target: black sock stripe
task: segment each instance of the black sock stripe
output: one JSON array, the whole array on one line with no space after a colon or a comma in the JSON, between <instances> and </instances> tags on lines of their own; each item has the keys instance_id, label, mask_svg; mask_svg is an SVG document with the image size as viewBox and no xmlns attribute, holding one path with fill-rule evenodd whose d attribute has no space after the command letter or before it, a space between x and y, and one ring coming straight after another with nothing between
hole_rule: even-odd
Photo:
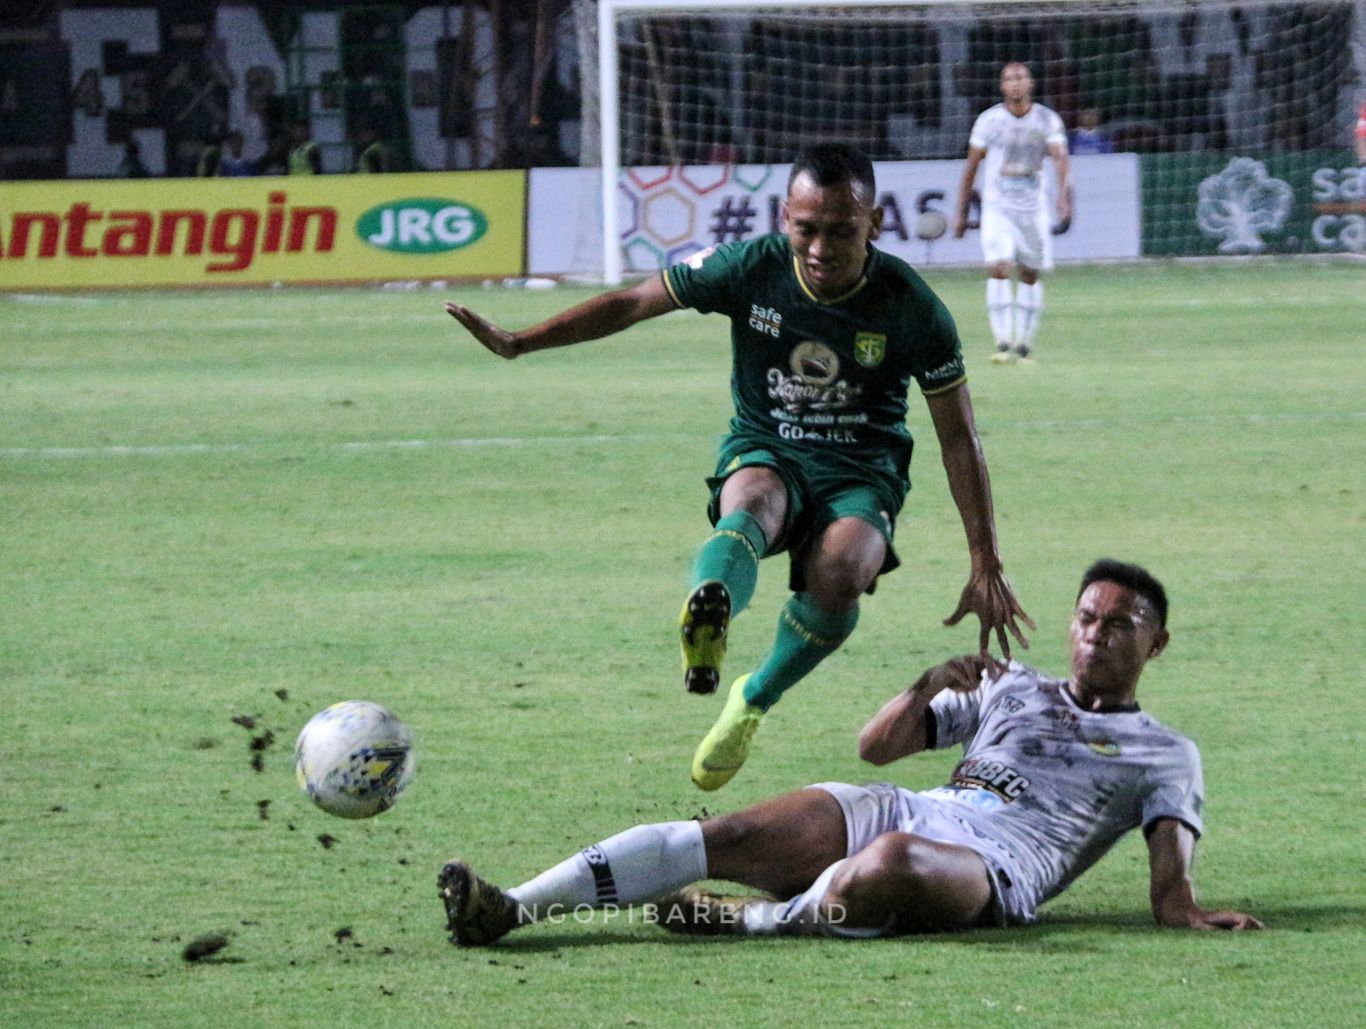
<instances>
[{"instance_id":1,"label":"black sock stripe","mask_svg":"<svg viewBox=\"0 0 1366 1029\"><path fill-rule=\"evenodd\" d=\"M599 847L595 845L584 850L582 854L589 866L594 878L597 902L601 904L615 903L618 898L617 889L607 857Z\"/></svg>"}]
</instances>

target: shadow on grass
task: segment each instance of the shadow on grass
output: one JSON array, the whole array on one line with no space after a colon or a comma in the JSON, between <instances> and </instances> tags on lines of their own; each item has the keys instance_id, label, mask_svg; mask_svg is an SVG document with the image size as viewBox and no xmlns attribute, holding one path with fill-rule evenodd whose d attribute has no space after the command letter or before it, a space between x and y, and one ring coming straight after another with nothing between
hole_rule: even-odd
<instances>
[{"instance_id":1,"label":"shadow on grass","mask_svg":"<svg viewBox=\"0 0 1366 1029\"><path fill-rule=\"evenodd\" d=\"M1032 947L1088 949L1095 944L1138 934L1181 932L1157 926L1145 912L1119 916L1083 915L1046 916L1034 925L904 937L873 942L888 945L899 941L955 945L984 949L1007 948L1018 950ZM587 923L572 929L536 927L505 939L492 948L471 949L468 953L488 955L525 955L574 948L653 944L671 946L779 944L825 941L824 937L783 938L779 937L748 938L735 936L702 937L673 934L645 923L631 929L609 928L597 923ZM1252 912L1265 923L1269 932L1322 932L1359 927L1366 922L1366 905L1321 906L1255 907ZM1211 936L1225 935L1219 931L1210 931Z\"/></svg>"}]
</instances>

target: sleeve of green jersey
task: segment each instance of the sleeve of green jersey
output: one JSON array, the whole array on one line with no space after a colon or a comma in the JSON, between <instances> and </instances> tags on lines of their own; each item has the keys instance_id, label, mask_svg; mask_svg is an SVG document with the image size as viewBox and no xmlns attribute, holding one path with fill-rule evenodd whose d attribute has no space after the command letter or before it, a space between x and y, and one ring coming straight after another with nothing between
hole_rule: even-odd
<instances>
[{"instance_id":1,"label":"sleeve of green jersey","mask_svg":"<svg viewBox=\"0 0 1366 1029\"><path fill-rule=\"evenodd\" d=\"M921 363L914 373L922 392L928 395L945 392L958 386L967 376L955 323L947 308L937 296L930 292L923 314L928 322L922 333Z\"/></svg>"},{"instance_id":2,"label":"sleeve of green jersey","mask_svg":"<svg viewBox=\"0 0 1366 1029\"><path fill-rule=\"evenodd\" d=\"M702 313L720 312L728 313L732 306L735 293L733 288L741 246L737 244L724 244L701 251L663 271L663 281L673 300L681 307L695 309Z\"/></svg>"}]
</instances>

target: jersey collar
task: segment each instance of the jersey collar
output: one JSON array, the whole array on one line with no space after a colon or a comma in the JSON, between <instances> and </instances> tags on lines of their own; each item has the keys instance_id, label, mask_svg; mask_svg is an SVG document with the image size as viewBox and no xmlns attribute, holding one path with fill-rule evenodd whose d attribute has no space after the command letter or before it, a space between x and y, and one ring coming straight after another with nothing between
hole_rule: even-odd
<instances>
[{"instance_id":1,"label":"jersey collar","mask_svg":"<svg viewBox=\"0 0 1366 1029\"><path fill-rule=\"evenodd\" d=\"M1104 706L1098 709L1094 709L1082 707L1073 692L1072 688L1073 684L1069 681L1064 684L1062 692L1073 707L1080 712L1091 714L1133 713L1142 710L1137 702Z\"/></svg>"},{"instance_id":2,"label":"jersey collar","mask_svg":"<svg viewBox=\"0 0 1366 1029\"><path fill-rule=\"evenodd\" d=\"M853 297L866 287L879 253L876 248L869 245L867 249L867 259L862 273L858 281L845 292L832 298L824 298L817 295L806 282L801 266L796 254L790 252L793 272L800 289L813 302L823 305L832 305L842 303Z\"/></svg>"}]
</instances>

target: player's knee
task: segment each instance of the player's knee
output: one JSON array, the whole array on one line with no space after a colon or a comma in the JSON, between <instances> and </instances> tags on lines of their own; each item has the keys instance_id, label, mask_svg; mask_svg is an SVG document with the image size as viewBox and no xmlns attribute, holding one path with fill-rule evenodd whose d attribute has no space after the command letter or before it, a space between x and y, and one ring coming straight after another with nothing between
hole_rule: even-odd
<instances>
[{"instance_id":1,"label":"player's knee","mask_svg":"<svg viewBox=\"0 0 1366 1029\"><path fill-rule=\"evenodd\" d=\"M883 900L889 897L912 897L932 887L940 865L939 857L930 841L911 833L892 831L878 836L853 859L848 887L852 891L851 899L861 900L870 897Z\"/></svg>"},{"instance_id":2,"label":"player's knee","mask_svg":"<svg viewBox=\"0 0 1366 1029\"><path fill-rule=\"evenodd\" d=\"M837 556L833 560L822 562L816 570L808 573L807 591L821 608L833 612L844 612L852 609L871 583L875 574L869 572L857 561L847 556Z\"/></svg>"},{"instance_id":3,"label":"player's knee","mask_svg":"<svg viewBox=\"0 0 1366 1029\"><path fill-rule=\"evenodd\" d=\"M919 838L905 832L889 832L878 837L850 859L833 880L822 902L827 911L836 912L852 927L879 927L887 923L889 916L919 892L915 854Z\"/></svg>"},{"instance_id":4,"label":"player's knee","mask_svg":"<svg viewBox=\"0 0 1366 1029\"><path fill-rule=\"evenodd\" d=\"M832 611L846 611L852 609L877 576L885 559L886 545L880 534L859 519L847 518L837 522L828 529L807 567L808 591L822 608Z\"/></svg>"},{"instance_id":5,"label":"player's knee","mask_svg":"<svg viewBox=\"0 0 1366 1029\"><path fill-rule=\"evenodd\" d=\"M759 825L745 810L705 820L702 824L704 839L709 856L716 856L743 851L754 842L760 833Z\"/></svg>"}]
</instances>

